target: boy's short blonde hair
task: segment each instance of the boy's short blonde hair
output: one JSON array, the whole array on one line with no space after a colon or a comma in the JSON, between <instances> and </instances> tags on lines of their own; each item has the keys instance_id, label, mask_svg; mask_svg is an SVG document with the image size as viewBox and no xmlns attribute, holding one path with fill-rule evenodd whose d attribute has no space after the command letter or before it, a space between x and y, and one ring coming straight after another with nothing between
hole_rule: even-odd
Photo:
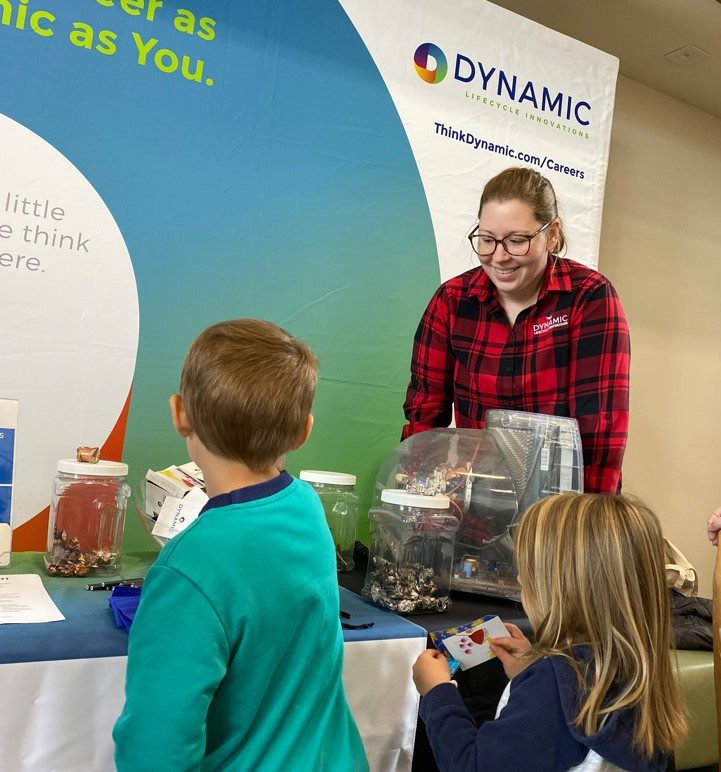
<instances>
[{"instance_id":1,"label":"boy's short blonde hair","mask_svg":"<svg viewBox=\"0 0 721 772\"><path fill-rule=\"evenodd\" d=\"M189 349L181 374L180 393L190 426L207 449L222 457L243 462L254 471L264 471L295 445L300 438L311 410L318 376L318 361L308 345L270 322L256 319L237 319L218 323L208 328L197 337Z\"/></svg>"}]
</instances>

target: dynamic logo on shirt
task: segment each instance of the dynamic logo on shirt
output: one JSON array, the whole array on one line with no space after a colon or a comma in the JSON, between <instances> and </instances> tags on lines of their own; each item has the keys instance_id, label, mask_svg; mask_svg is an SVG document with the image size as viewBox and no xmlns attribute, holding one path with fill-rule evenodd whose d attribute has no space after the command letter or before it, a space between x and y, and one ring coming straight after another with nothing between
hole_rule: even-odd
<instances>
[{"instance_id":1,"label":"dynamic logo on shirt","mask_svg":"<svg viewBox=\"0 0 721 772\"><path fill-rule=\"evenodd\" d=\"M545 321L533 324L533 332L535 336L557 327L563 327L568 326L568 317L567 313L562 315L556 316L551 315L546 317Z\"/></svg>"},{"instance_id":2,"label":"dynamic logo on shirt","mask_svg":"<svg viewBox=\"0 0 721 772\"><path fill-rule=\"evenodd\" d=\"M434 44L430 43L424 43L417 48L414 54L414 65L417 73L421 79L431 84L436 84L441 82L446 76L448 68L446 56L440 48Z\"/></svg>"}]
</instances>

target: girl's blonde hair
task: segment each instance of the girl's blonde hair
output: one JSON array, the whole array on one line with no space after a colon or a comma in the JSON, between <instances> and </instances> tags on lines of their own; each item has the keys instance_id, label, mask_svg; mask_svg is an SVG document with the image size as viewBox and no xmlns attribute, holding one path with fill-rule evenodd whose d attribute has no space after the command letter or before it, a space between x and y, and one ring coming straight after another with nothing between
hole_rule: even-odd
<instances>
[{"instance_id":1,"label":"girl's blonde hair","mask_svg":"<svg viewBox=\"0 0 721 772\"><path fill-rule=\"evenodd\" d=\"M637 717L633 741L649 757L658 749L671 754L688 731L685 710L672 669L670 608L665 576L662 531L657 516L641 501L624 495L562 494L545 498L531 506L521 520L515 540L523 604L537 638L531 656L562 655L569 660L578 674L582 694L576 724L585 735L597 733L610 713L622 708L633 707ZM579 645L589 646L592 655L585 665L574 660L572 648Z\"/></svg>"}]
</instances>

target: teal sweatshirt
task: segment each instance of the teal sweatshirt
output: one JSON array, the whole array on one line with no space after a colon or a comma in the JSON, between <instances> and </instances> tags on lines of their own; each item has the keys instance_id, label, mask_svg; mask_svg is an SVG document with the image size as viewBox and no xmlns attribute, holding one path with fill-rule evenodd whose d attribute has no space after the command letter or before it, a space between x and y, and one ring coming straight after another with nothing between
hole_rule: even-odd
<instances>
[{"instance_id":1,"label":"teal sweatshirt","mask_svg":"<svg viewBox=\"0 0 721 772\"><path fill-rule=\"evenodd\" d=\"M346 701L342 679L343 648L334 546L317 496L311 487L284 472L272 480L210 499L199 519L165 546L147 575L137 613L130 632L125 706L113 732L117 772L204 770L331 772L364 772L368 767L359 734Z\"/></svg>"}]
</instances>

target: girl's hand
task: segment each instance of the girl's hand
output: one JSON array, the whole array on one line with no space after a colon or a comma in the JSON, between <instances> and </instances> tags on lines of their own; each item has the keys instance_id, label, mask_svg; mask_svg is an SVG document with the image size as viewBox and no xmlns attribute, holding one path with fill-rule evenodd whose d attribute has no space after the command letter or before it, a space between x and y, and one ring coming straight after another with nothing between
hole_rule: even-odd
<instances>
[{"instance_id":1,"label":"girl's hand","mask_svg":"<svg viewBox=\"0 0 721 772\"><path fill-rule=\"evenodd\" d=\"M418 658L413 667L413 679L416 687L421 696L424 696L434 687L442 683L447 683L451 681L451 677L450 670L445 657L442 653L434 649L426 649Z\"/></svg>"},{"instance_id":2,"label":"girl's hand","mask_svg":"<svg viewBox=\"0 0 721 772\"><path fill-rule=\"evenodd\" d=\"M531 643L516 625L509 623L504 623L511 636L505 637L496 637L489 640L489 646L500 661L508 678L512 678L524 670L530 663L528 656L531 649Z\"/></svg>"}]
</instances>

